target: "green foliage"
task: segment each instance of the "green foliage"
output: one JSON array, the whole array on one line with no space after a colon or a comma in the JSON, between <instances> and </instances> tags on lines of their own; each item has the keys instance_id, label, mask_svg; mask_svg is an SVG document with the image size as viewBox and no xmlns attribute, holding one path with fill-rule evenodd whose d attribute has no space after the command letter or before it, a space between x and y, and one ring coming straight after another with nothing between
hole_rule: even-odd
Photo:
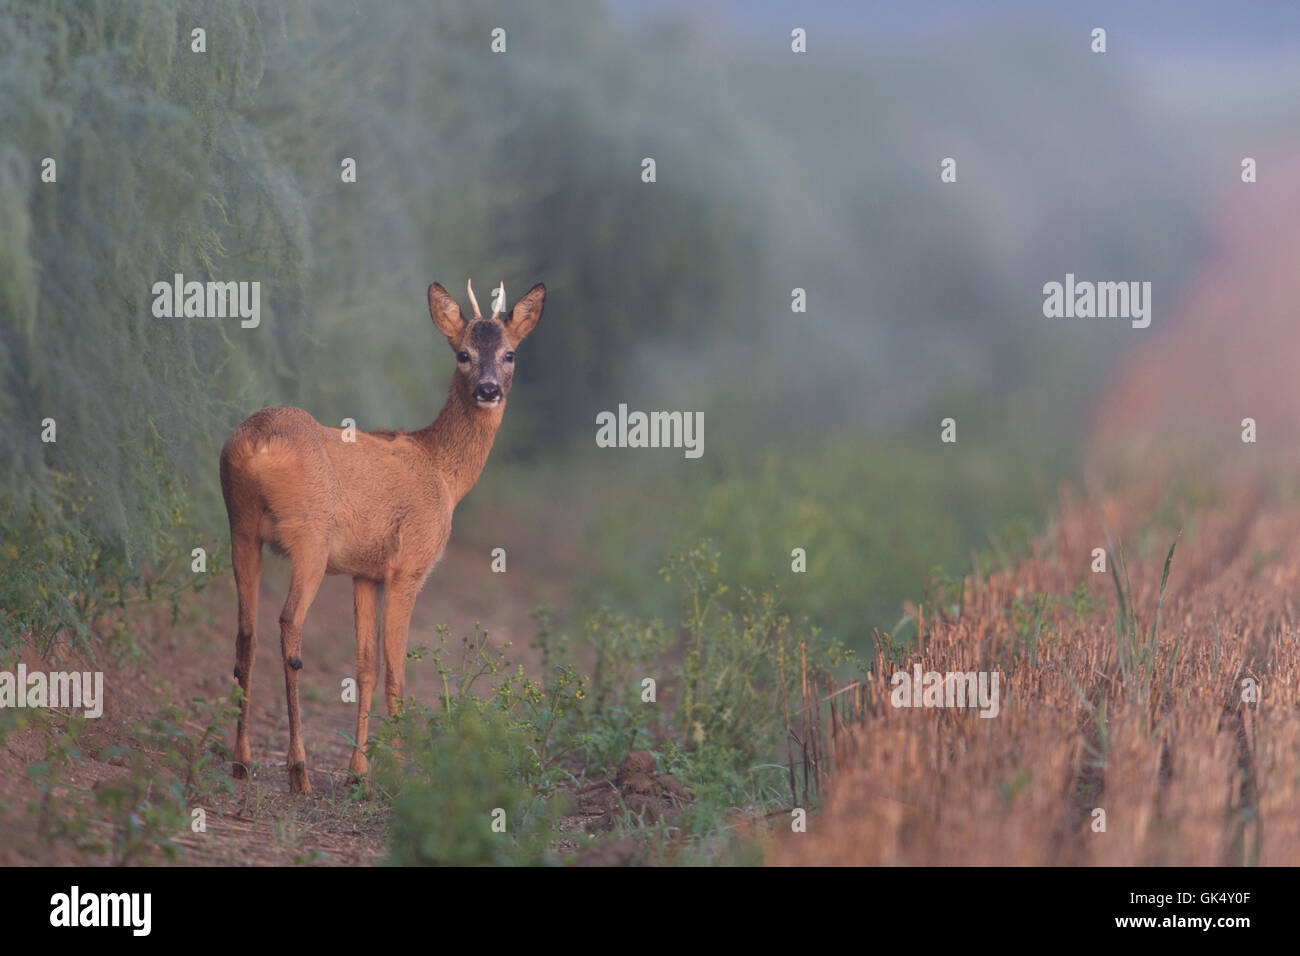
<instances>
[{"instance_id":1,"label":"green foliage","mask_svg":"<svg viewBox=\"0 0 1300 956\"><path fill-rule=\"evenodd\" d=\"M460 865L528 863L540 862L549 837L549 805L532 795L517 774L521 756L530 746L526 731L511 722L506 714L492 707L466 707L447 717L410 705L388 728L407 741L406 759L398 759L389 747L371 748L376 760L375 779L392 800L389 862L399 865ZM495 819L503 819L504 829L498 832L493 826Z\"/></svg>"},{"instance_id":2,"label":"green foliage","mask_svg":"<svg viewBox=\"0 0 1300 956\"><path fill-rule=\"evenodd\" d=\"M1085 580L1080 582L1066 599L1065 603L1075 615L1078 624L1081 628L1090 615L1104 605L1104 601L1093 596Z\"/></svg>"},{"instance_id":3,"label":"green foliage","mask_svg":"<svg viewBox=\"0 0 1300 956\"><path fill-rule=\"evenodd\" d=\"M106 556L93 535L65 518L65 510L75 513L81 510L75 481L61 474L53 475L53 497L58 510L52 514L34 504L20 505L11 499L0 501L0 521L6 529L6 540L0 550L0 664L15 660L23 645L38 647L66 627L79 642L86 642L90 635L86 606L90 595L109 591L105 583L115 577L111 556Z\"/></svg>"},{"instance_id":4,"label":"green foliage","mask_svg":"<svg viewBox=\"0 0 1300 956\"><path fill-rule=\"evenodd\" d=\"M937 604L944 612L957 615L965 596L966 575L955 576L941 565L935 565L931 570L929 583L925 590L925 604Z\"/></svg>"},{"instance_id":5,"label":"green foliage","mask_svg":"<svg viewBox=\"0 0 1300 956\"><path fill-rule=\"evenodd\" d=\"M1032 543L1037 539L1037 533L1031 521L1022 515L1017 515L998 527L986 532L988 548L984 550L977 550L972 553L973 570L977 578L994 570L1011 572L1025 559L1031 555Z\"/></svg>"},{"instance_id":6,"label":"green foliage","mask_svg":"<svg viewBox=\"0 0 1300 956\"><path fill-rule=\"evenodd\" d=\"M448 652L449 629L440 626L437 646L421 645L407 653L416 662L429 658L442 684L437 711L414 699L407 699L401 712L384 723L367 746L378 791L392 800L390 863L462 865L541 862L558 805L546 799L555 796L558 781L568 776L558 763L573 746L569 717L585 696L586 681L567 665L552 666L545 681L532 680L506 661L506 649L489 644L487 632L477 627L474 638L464 638L455 661ZM493 813L504 810L505 831L493 830Z\"/></svg>"},{"instance_id":7,"label":"green foliage","mask_svg":"<svg viewBox=\"0 0 1300 956\"><path fill-rule=\"evenodd\" d=\"M668 607L643 585L665 551L679 550L704 535L718 543L720 578L749 582L778 596L793 619L811 618L860 651L870 648L872 627L892 631L904 600L916 600L935 579L936 565L950 604L956 599L959 576L1013 567L1028 554L1034 526L1023 517L1030 501L1045 507L1050 487L1043 474L1026 466L1009 480L996 463L1017 458L1016 449L983 444L954 459L944 447L919 448L906 443L868 442L853 436L829 436L823 444L771 448L752 466L720 478L710 475L664 482L653 475L626 474L618 484L628 496L609 503L589 535L589 549L599 557L602 570L583 595L588 604L617 606L650 615L667 613ZM807 573L791 571L793 547L806 549Z\"/></svg>"},{"instance_id":8,"label":"green foliage","mask_svg":"<svg viewBox=\"0 0 1300 956\"><path fill-rule=\"evenodd\" d=\"M164 438L170 468L203 474L204 505L215 510L215 453L224 430L262 404L302 402L327 419L348 412L365 426L394 424L394 412L430 420L445 378L428 374L429 358L443 353L423 308L424 288L436 278L455 290L474 269L492 266L517 297L525 283L545 278L562 312L584 299L629 306L605 310L600 322L550 321L519 366L531 402L514 413L517 442L540 449L600 390L632 373L637 342L686 332L725 296L742 305L757 246L724 166L711 163L669 189L645 187L637 181L644 129L672 105L676 135L658 145L661 164L691 162L701 137L722 151L727 137L682 80L652 91L633 79L656 69L683 42L666 34L626 55L602 41L611 23L595 0L510 10L511 53L506 57L469 55L483 45L499 14L467 0L440 5L386 4L358 18L350 4L283 4L260 0L121 3L5 0L0 6L0 201L12 213L0 253L0 425L19 440L1 478L19 491L43 487L47 467L100 477L99 506L86 519L99 533L124 536L135 551L136 514L159 490L145 475L127 475L143 440ZM152 285L179 272L189 280L260 281L265 324L251 331L224 320L158 319L151 315ZM60 422L58 445L45 448L33 437L46 414ZM57 158L58 186L40 182L37 157ZM209 54L191 53L189 29L206 23ZM340 183L342 154L359 162L358 183ZM358 353L369 355L369 376L352 376ZM601 198L595 203L563 202L564 191ZM400 406L384 387L391 376L402 393ZM392 46L393 36L418 36L425 42ZM299 368L312 369L304 391Z\"/></svg>"},{"instance_id":9,"label":"green foliage","mask_svg":"<svg viewBox=\"0 0 1300 956\"><path fill-rule=\"evenodd\" d=\"M549 613L541 609L535 616L540 626L533 643L542 651L544 667L563 667L572 671L580 652L592 661L591 691L581 703L579 727L574 733L575 744L589 767L609 770L630 751L654 746L646 705L642 701L642 680L657 674L660 661L673 645L675 634L659 619L643 622L605 608L589 616L578 638L552 632Z\"/></svg>"},{"instance_id":10,"label":"green foliage","mask_svg":"<svg viewBox=\"0 0 1300 956\"><path fill-rule=\"evenodd\" d=\"M148 568L131 565L122 549L105 541L79 520L94 503L91 481L53 472L45 506L34 498L25 505L0 494L0 518L6 528L6 539L0 547L0 664L15 657L25 647L47 655L63 640L95 661L101 646L116 654L139 651L120 614L130 606L159 602L170 604L173 623L180 618L182 597L203 588L222 568L219 552L209 556L206 573L191 572L190 546L201 538L191 519L183 479L172 477L163 481L160 493L144 514L144 523L152 535L145 541L156 564Z\"/></svg>"},{"instance_id":11,"label":"green foliage","mask_svg":"<svg viewBox=\"0 0 1300 956\"><path fill-rule=\"evenodd\" d=\"M730 587L721 577L721 554L707 541L671 556L660 575L675 585L682 602L678 625L668 631L657 618L648 624L604 611L590 619L582 641L551 633L545 625L537 641L551 658L570 660L581 652L594 653L602 678L593 680L589 699L575 716L574 727L590 769L607 772L631 749L647 748L661 757L661 764L698 793L694 815L722 826L725 808L737 805L788 805L792 801L784 771L784 699L798 701L802 661L822 674L833 668L858 666L853 652L815 626L793 623L772 591ZM655 678L658 701L645 703L640 696L643 677Z\"/></svg>"},{"instance_id":12,"label":"green foliage","mask_svg":"<svg viewBox=\"0 0 1300 956\"><path fill-rule=\"evenodd\" d=\"M301 222L284 202L284 172L242 116L263 72L267 25L254 2L227 0L199 15L168 3L0 3L0 166L13 173L0 179L0 202L20 223L0 267L0 325L0 423L14 440L0 482L18 497L47 494L50 469L94 477L95 503L80 519L91 532L122 549L128 566L155 558L148 546L155 527L149 514L181 472L204 473L202 489L214 503L215 424L257 378L270 381L282 351L269 337L257 348L238 347L219 323L154 319L150 308L152 283L181 271L189 278L258 278L268 287L263 306L276 311L296 308L305 248ZM226 54L202 58L188 53L188 24L201 18ZM40 183L36 160L49 155L58 161L58 185ZM41 443L39 425L47 415L58 422L58 442ZM159 452L165 467L152 467Z\"/></svg>"},{"instance_id":13,"label":"green foliage","mask_svg":"<svg viewBox=\"0 0 1300 956\"><path fill-rule=\"evenodd\" d=\"M476 625L474 638L463 637L458 660L453 666L448 653L449 630L445 625L438 628L438 646L420 645L407 653L412 660L421 661L428 654L442 685L441 710L424 714L433 733L439 733L470 709L481 714L491 710L503 716L510 727L524 733L522 749L516 754L512 772L523 785L540 794L549 794L555 790L557 764L570 749L562 745L557 730L586 697L587 680L569 663L554 663L546 668L547 678L539 681L526 676L521 665L512 668L507 658L509 644L502 648L489 643L487 631Z\"/></svg>"},{"instance_id":14,"label":"green foliage","mask_svg":"<svg viewBox=\"0 0 1300 956\"><path fill-rule=\"evenodd\" d=\"M854 654L834 638L823 638L818 628L792 629L789 617L780 612L775 594L742 589L735 609L724 604L730 588L719 580L719 555L708 541L687 552L672 556L661 574L666 581L679 580L686 595L683 623L684 641L682 663L671 668L671 686L679 695L673 726L683 739L698 745L715 740L729 752L732 767L745 768L760 756L771 756L784 733L783 716L777 714L776 704L782 691L780 674L784 670L787 696L797 693L801 654L820 672L853 661Z\"/></svg>"},{"instance_id":15,"label":"green foliage","mask_svg":"<svg viewBox=\"0 0 1300 956\"><path fill-rule=\"evenodd\" d=\"M1050 644L1055 640L1057 635L1050 625L1045 628L1045 622L1056 603L1056 598L1047 594L1032 594L1023 599L1018 596L1012 599L1011 617L1016 636L1015 655L1027 654L1032 662L1036 661L1039 642Z\"/></svg>"},{"instance_id":16,"label":"green foliage","mask_svg":"<svg viewBox=\"0 0 1300 956\"><path fill-rule=\"evenodd\" d=\"M607 611L590 618L579 638L553 632L547 611L537 614L545 680L535 681L509 665L506 648L494 648L481 628L454 647L444 626L435 645L415 647L409 655L415 662L432 666L442 685L436 710L410 698L397 717L385 720L367 745L376 791L392 802L390 862L455 864L540 862L552 840L574 763L598 774L610 773L631 749L651 749L663 771L677 776L697 794L694 803L674 822L652 826L701 853L729 829L732 806L785 807L792 802L784 766L773 761L783 754L782 668L789 698L798 696L801 655L818 670L855 663L853 654L815 628L794 628L772 594L741 589L737 596L719 578L718 555L707 542L669 558L662 577L677 585L684 603L680 626L670 630L658 619L647 623ZM661 700L647 703L641 698L643 678L654 677ZM617 832L644 832L647 821L628 815ZM594 659L598 678L579 677L578 658ZM506 832L492 831L492 812L505 810Z\"/></svg>"},{"instance_id":17,"label":"green foliage","mask_svg":"<svg viewBox=\"0 0 1300 956\"><path fill-rule=\"evenodd\" d=\"M103 784L96 789L94 802L110 826L110 835L105 848L113 865L120 866L149 859L156 852L161 852L169 859L175 859L178 847L172 838L185 830L190 819L182 785L176 778L155 779L145 774L134 773L129 776ZM96 851L101 845L83 845L83 849Z\"/></svg>"}]
</instances>

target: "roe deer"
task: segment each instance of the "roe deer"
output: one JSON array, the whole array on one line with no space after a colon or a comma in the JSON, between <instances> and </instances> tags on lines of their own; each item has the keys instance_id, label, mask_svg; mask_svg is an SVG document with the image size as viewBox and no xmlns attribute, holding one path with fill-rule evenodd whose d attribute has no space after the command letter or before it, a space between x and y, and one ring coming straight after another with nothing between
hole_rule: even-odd
<instances>
[{"instance_id":1,"label":"roe deer","mask_svg":"<svg viewBox=\"0 0 1300 956\"><path fill-rule=\"evenodd\" d=\"M439 283L428 288L430 317L456 353L457 366L446 402L433 424L417 431L356 431L354 441L343 441L343 429L322 426L303 410L283 407L260 410L237 427L223 447L220 462L221 483L230 525L233 570L239 597L235 676L243 692L233 769L235 778L246 778L252 765L248 733L262 543L290 559L292 581L279 619L289 722L288 766L291 792L311 793L301 729L298 689L303 621L325 573L353 576L359 700L355 744L349 769L356 778L365 774L368 714L378 677L378 616L382 584L386 706L392 715L403 696L408 628L416 596L449 540L453 509L475 483L489 454L512 383L515 347L537 325L542 313L546 288L537 283L502 320L503 286L491 319L483 319L470 283L468 288L474 316L469 321Z\"/></svg>"}]
</instances>

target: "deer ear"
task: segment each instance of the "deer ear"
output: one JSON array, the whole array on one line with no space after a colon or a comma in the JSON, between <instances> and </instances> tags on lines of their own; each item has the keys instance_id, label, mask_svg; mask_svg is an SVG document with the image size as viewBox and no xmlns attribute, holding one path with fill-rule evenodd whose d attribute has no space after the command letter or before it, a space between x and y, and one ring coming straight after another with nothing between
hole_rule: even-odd
<instances>
[{"instance_id":1,"label":"deer ear","mask_svg":"<svg viewBox=\"0 0 1300 956\"><path fill-rule=\"evenodd\" d=\"M514 305L505 323L507 332L516 344L532 331L540 319L543 309L546 293L545 285L538 283Z\"/></svg>"},{"instance_id":2,"label":"deer ear","mask_svg":"<svg viewBox=\"0 0 1300 956\"><path fill-rule=\"evenodd\" d=\"M459 306L449 293L440 284L435 282L428 288L428 298L430 314L435 325L454 346L459 342L467 323Z\"/></svg>"}]
</instances>

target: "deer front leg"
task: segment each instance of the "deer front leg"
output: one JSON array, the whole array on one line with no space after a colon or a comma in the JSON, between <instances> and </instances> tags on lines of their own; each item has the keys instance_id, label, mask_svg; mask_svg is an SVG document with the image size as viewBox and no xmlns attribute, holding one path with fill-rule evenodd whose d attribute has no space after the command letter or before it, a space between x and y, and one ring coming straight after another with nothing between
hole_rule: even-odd
<instances>
[{"instance_id":1,"label":"deer front leg","mask_svg":"<svg viewBox=\"0 0 1300 956\"><path fill-rule=\"evenodd\" d=\"M385 601L383 631L385 670L385 689L389 716L396 714L404 695L406 654L410 620L420 583L411 579L390 578L385 587L387 594Z\"/></svg>"},{"instance_id":2,"label":"deer front leg","mask_svg":"<svg viewBox=\"0 0 1300 956\"><path fill-rule=\"evenodd\" d=\"M355 738L356 746L353 752L349 768L350 776L360 779L364 777L368 768L365 747L368 737L368 720L379 673L378 622L377 618L379 582L360 578L354 578L354 607L357 641L358 707L357 727Z\"/></svg>"}]
</instances>

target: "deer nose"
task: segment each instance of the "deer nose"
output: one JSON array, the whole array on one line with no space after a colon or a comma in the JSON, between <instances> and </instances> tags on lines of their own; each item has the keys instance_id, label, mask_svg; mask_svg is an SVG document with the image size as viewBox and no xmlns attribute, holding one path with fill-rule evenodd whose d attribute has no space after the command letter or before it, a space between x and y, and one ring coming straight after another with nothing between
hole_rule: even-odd
<instances>
[{"instance_id":1,"label":"deer nose","mask_svg":"<svg viewBox=\"0 0 1300 956\"><path fill-rule=\"evenodd\" d=\"M494 383L481 383L473 390L473 397L477 400L487 402L491 402L501 397L501 390L498 384Z\"/></svg>"}]
</instances>

